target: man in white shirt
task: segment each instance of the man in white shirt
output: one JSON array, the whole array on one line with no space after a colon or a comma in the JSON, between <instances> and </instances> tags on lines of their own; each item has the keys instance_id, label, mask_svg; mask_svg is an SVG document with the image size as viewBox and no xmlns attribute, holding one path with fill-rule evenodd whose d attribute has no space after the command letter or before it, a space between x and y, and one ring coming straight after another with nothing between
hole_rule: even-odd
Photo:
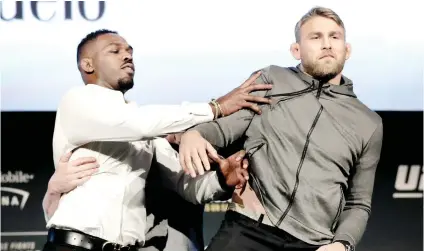
<instances>
[{"instance_id":1,"label":"man in white shirt","mask_svg":"<svg viewBox=\"0 0 424 251\"><path fill-rule=\"evenodd\" d=\"M144 245L146 213L144 205L144 191L145 179L153 160L168 171L169 186L192 203L202 203L220 198L226 192L221 186L218 177L220 172L210 171L200 178L192 179L183 173L176 154L165 138L158 137L181 131L198 124L231 114L243 108L250 108L260 113L259 107L252 102L269 103L268 99L248 95L252 90L271 89L271 85L251 85L256 78L252 78L228 94L210 103L171 105L159 105L139 106L124 99L124 93L133 87L134 65L132 61L132 47L120 36L116 32L101 30L89 34L78 46L78 65L85 85L71 89L61 101L57 111L53 143L54 164L59 163L60 155L73 150L71 160L83 157L95 157L99 163L99 170L86 182L61 197L59 203L53 199L45 198L45 208L54 213L48 221L49 235L45 250L61 250L65 245L73 250L98 250L135 249L135 245ZM215 151L209 157L220 163L221 169L225 161L220 160ZM209 164L209 159L202 158L202 162ZM228 175L238 176L236 172Z\"/></svg>"},{"instance_id":2,"label":"man in white shirt","mask_svg":"<svg viewBox=\"0 0 424 251\"><path fill-rule=\"evenodd\" d=\"M146 244L138 250L141 251L199 251L204 249L203 234L203 205L193 204L187 201L169 188L166 181L168 180L162 177L167 174L160 171L162 169L154 167L159 164L153 162L146 181L146 200L145 204L148 215L146 222L147 227L146 231ZM61 157L54 172L48 184L49 191L45 198L56 204L48 206L47 201L43 201L43 209L47 218L53 215L56 209L61 195L67 193L86 182L91 176L98 171L99 164L94 157L82 157L69 161L71 154L70 152ZM167 137L168 141L173 144L173 148L177 150L178 142L172 137ZM240 178L240 185L244 185L243 177L246 171L238 170L242 176ZM248 163L244 158L243 169L247 169ZM239 157L243 159L244 153L240 152Z\"/></svg>"}]
</instances>

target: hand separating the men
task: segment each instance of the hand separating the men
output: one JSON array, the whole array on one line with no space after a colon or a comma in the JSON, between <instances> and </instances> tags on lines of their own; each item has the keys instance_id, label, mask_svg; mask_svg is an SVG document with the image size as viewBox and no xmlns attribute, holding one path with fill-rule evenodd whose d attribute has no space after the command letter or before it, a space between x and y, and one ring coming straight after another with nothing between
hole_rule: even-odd
<instances>
[{"instance_id":1,"label":"hand separating the men","mask_svg":"<svg viewBox=\"0 0 424 251\"><path fill-rule=\"evenodd\" d=\"M231 188L241 189L246 183L249 178L248 171L247 172L248 165L248 161L244 157L246 153L244 150L242 150L232 155L226 159L218 157L217 158L210 156L212 160L218 163L221 172L225 179L226 185Z\"/></svg>"},{"instance_id":2,"label":"hand separating the men","mask_svg":"<svg viewBox=\"0 0 424 251\"><path fill-rule=\"evenodd\" d=\"M217 158L217 153L213 146L207 141L196 131L187 131L174 140L179 142L180 164L183 167L184 171L194 177L198 174L203 175L205 171L210 170L210 165L208 155ZM258 72L254 74L241 85L222 97L216 100L219 112L220 116L228 116L244 108L250 109L259 114L261 113L258 103L270 104L270 99L250 94L251 92L261 90L268 90L272 88L272 85L268 84L255 84L255 80L262 74L259 70Z\"/></svg>"},{"instance_id":3,"label":"hand separating the men","mask_svg":"<svg viewBox=\"0 0 424 251\"><path fill-rule=\"evenodd\" d=\"M254 84L256 79L262 74L259 70L258 72L254 74L241 85L233 90L227 94L217 99L216 101L219 105L220 115L219 117L222 117L230 115L244 108L250 109L259 114L261 114L261 111L257 103L269 104L271 101L267 98L256 96L250 94L251 92L261 90L268 90L272 88L272 85L268 84Z\"/></svg>"}]
</instances>

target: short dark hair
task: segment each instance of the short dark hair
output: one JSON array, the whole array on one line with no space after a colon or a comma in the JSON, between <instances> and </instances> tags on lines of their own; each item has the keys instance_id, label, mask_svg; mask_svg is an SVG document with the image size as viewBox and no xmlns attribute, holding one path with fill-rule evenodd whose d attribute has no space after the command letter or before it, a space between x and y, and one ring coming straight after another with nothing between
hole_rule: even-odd
<instances>
[{"instance_id":1,"label":"short dark hair","mask_svg":"<svg viewBox=\"0 0 424 251\"><path fill-rule=\"evenodd\" d=\"M80 58L83 47L89 42L94 40L101 35L106 34L119 34L115 31L113 31L105 29L101 29L90 33L84 38L82 39L77 48L77 63L81 62L80 61Z\"/></svg>"}]
</instances>

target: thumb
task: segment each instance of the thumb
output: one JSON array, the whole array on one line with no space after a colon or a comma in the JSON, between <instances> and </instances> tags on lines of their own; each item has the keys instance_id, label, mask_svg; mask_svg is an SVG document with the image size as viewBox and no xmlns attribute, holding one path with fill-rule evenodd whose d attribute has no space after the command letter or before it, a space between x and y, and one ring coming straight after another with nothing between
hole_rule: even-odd
<instances>
[{"instance_id":1,"label":"thumb","mask_svg":"<svg viewBox=\"0 0 424 251\"><path fill-rule=\"evenodd\" d=\"M243 166L242 167L243 169L247 169L249 165L249 163L247 159L243 159Z\"/></svg>"},{"instance_id":2,"label":"thumb","mask_svg":"<svg viewBox=\"0 0 424 251\"><path fill-rule=\"evenodd\" d=\"M236 161L239 161L243 159L246 153L244 150L240 150L237 154L236 152L237 158L236 156Z\"/></svg>"},{"instance_id":3,"label":"thumb","mask_svg":"<svg viewBox=\"0 0 424 251\"><path fill-rule=\"evenodd\" d=\"M214 161L215 162L219 164L220 166L221 164L223 160L223 159L216 154L217 155L212 155L209 151L208 153L208 157Z\"/></svg>"},{"instance_id":4,"label":"thumb","mask_svg":"<svg viewBox=\"0 0 424 251\"><path fill-rule=\"evenodd\" d=\"M72 154L72 152L68 152L63 155L61 157L59 161L60 163L64 163L68 162Z\"/></svg>"}]
</instances>

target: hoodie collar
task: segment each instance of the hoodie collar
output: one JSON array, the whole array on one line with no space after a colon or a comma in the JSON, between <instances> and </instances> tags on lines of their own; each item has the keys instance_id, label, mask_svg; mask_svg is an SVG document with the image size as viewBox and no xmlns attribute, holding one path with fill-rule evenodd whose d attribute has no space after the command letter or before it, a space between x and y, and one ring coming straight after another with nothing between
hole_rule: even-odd
<instances>
[{"instance_id":1,"label":"hoodie collar","mask_svg":"<svg viewBox=\"0 0 424 251\"><path fill-rule=\"evenodd\" d=\"M357 97L353 91L353 82L348 78L342 75L342 77L340 85L336 85L328 83L326 83L322 86L324 87L330 91L334 93L335 93L352 97L356 98ZM296 74L305 82L311 85L318 86L319 82L320 81L313 78L313 77L303 72L300 68L300 64L295 67L290 67L291 70Z\"/></svg>"}]
</instances>

